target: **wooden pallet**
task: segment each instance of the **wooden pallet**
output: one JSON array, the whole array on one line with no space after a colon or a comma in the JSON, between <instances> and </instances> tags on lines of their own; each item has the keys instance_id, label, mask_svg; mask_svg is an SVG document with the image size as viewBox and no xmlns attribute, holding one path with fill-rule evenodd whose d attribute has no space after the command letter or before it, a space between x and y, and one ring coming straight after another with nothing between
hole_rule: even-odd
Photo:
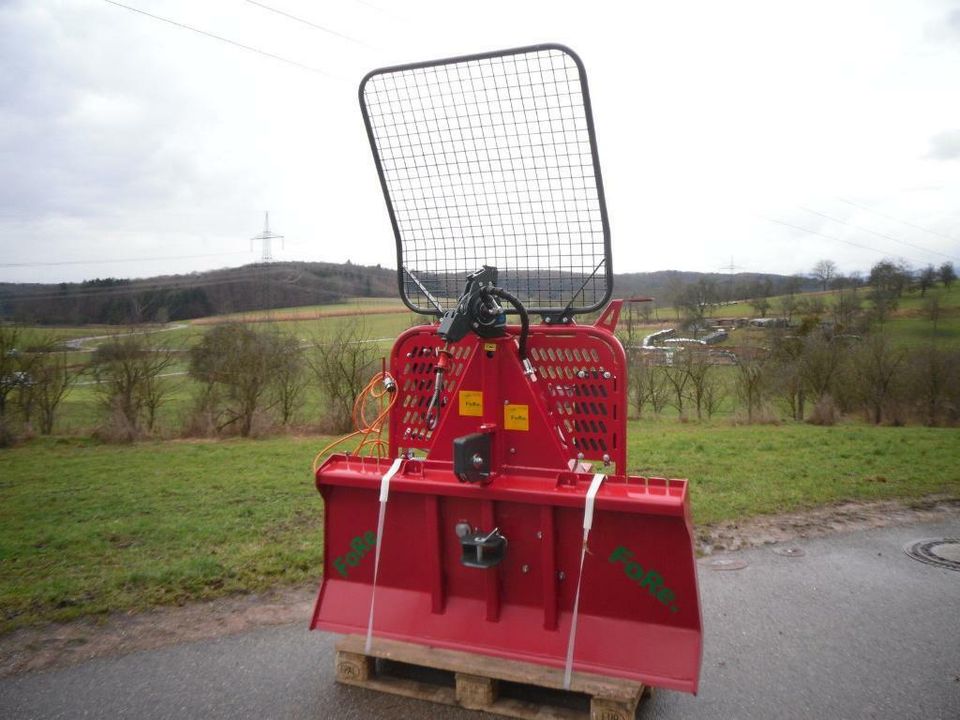
<instances>
[{"instance_id":1,"label":"wooden pallet","mask_svg":"<svg viewBox=\"0 0 960 720\"><path fill-rule=\"evenodd\" d=\"M563 672L555 668L376 638L369 654L364 653L364 637L347 635L336 644L336 678L338 682L384 692L526 720L633 720L640 699L650 695L651 689L635 682L578 672L573 673L570 691L563 690Z\"/></svg>"}]
</instances>

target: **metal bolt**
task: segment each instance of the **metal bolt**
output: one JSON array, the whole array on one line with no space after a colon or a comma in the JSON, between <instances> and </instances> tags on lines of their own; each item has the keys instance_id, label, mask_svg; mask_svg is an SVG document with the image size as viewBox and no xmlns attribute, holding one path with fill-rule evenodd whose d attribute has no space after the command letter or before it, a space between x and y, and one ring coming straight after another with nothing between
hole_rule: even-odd
<instances>
[{"instance_id":1,"label":"metal bolt","mask_svg":"<svg viewBox=\"0 0 960 720\"><path fill-rule=\"evenodd\" d=\"M581 379L582 379L587 377L587 373L585 370L581 370L577 372L577 377Z\"/></svg>"},{"instance_id":2,"label":"metal bolt","mask_svg":"<svg viewBox=\"0 0 960 720\"><path fill-rule=\"evenodd\" d=\"M603 375L604 379L610 379L612 376L611 372L609 371L604 371Z\"/></svg>"},{"instance_id":3,"label":"metal bolt","mask_svg":"<svg viewBox=\"0 0 960 720\"><path fill-rule=\"evenodd\" d=\"M566 578L565 572L561 570L561 571L558 572L558 580L562 581Z\"/></svg>"},{"instance_id":4,"label":"metal bolt","mask_svg":"<svg viewBox=\"0 0 960 720\"><path fill-rule=\"evenodd\" d=\"M571 322L571 318L566 316L563 319L563 323L567 324Z\"/></svg>"},{"instance_id":5,"label":"metal bolt","mask_svg":"<svg viewBox=\"0 0 960 720\"><path fill-rule=\"evenodd\" d=\"M510 449L509 447L509 453L512 454L516 454L516 448L511 447Z\"/></svg>"},{"instance_id":6,"label":"metal bolt","mask_svg":"<svg viewBox=\"0 0 960 720\"><path fill-rule=\"evenodd\" d=\"M605 465L609 465L610 461L610 455L608 454L604 454L603 459L604 466Z\"/></svg>"},{"instance_id":7,"label":"metal bolt","mask_svg":"<svg viewBox=\"0 0 960 720\"><path fill-rule=\"evenodd\" d=\"M583 452L578 452L577 457L578 460L583 460L585 456Z\"/></svg>"},{"instance_id":8,"label":"metal bolt","mask_svg":"<svg viewBox=\"0 0 960 720\"><path fill-rule=\"evenodd\" d=\"M509 405L509 400L506 400L506 398L503 402L504 405Z\"/></svg>"},{"instance_id":9,"label":"metal bolt","mask_svg":"<svg viewBox=\"0 0 960 720\"><path fill-rule=\"evenodd\" d=\"M537 539L542 539L543 537L543 532L541 531L537 531L536 534Z\"/></svg>"},{"instance_id":10,"label":"metal bolt","mask_svg":"<svg viewBox=\"0 0 960 720\"><path fill-rule=\"evenodd\" d=\"M549 316L545 316L547 317L544 317L544 323L546 324L550 324L552 321L550 317Z\"/></svg>"},{"instance_id":11,"label":"metal bolt","mask_svg":"<svg viewBox=\"0 0 960 720\"><path fill-rule=\"evenodd\" d=\"M524 564L521 568L521 572L525 574L529 572L530 568L528 564Z\"/></svg>"},{"instance_id":12,"label":"metal bolt","mask_svg":"<svg viewBox=\"0 0 960 720\"><path fill-rule=\"evenodd\" d=\"M472 455L471 461L474 468L478 469L482 467L484 463L483 457L479 453Z\"/></svg>"}]
</instances>

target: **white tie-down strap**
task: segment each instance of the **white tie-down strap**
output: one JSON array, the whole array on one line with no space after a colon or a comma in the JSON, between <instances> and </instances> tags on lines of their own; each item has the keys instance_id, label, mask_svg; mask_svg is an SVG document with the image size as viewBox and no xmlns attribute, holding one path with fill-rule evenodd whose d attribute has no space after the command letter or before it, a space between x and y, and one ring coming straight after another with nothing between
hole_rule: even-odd
<instances>
[{"instance_id":1,"label":"white tie-down strap","mask_svg":"<svg viewBox=\"0 0 960 720\"><path fill-rule=\"evenodd\" d=\"M379 499L380 504L376 538L375 561L367 632L365 644L365 653L369 654L371 650L374 615L375 597L384 525L386 504L388 499L390 482L401 466L402 458L396 458L386 473L382 476Z\"/></svg>"},{"instance_id":2,"label":"white tie-down strap","mask_svg":"<svg viewBox=\"0 0 960 720\"><path fill-rule=\"evenodd\" d=\"M569 690L571 685L573 661L575 642L577 628L582 577L589 532L592 526L595 500L598 491L605 477L602 473L597 473L593 477L586 496L583 525L583 538L578 576L567 650L564 674L564 689Z\"/></svg>"}]
</instances>

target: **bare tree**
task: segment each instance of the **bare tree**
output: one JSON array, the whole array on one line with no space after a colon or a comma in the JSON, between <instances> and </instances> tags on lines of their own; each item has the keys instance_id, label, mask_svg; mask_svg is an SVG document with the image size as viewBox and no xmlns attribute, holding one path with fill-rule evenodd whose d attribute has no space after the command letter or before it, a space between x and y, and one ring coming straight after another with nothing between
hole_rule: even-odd
<instances>
[{"instance_id":1,"label":"bare tree","mask_svg":"<svg viewBox=\"0 0 960 720\"><path fill-rule=\"evenodd\" d=\"M758 317L766 317L768 311L770 307L770 301L768 297L764 296L755 296L750 299L749 303Z\"/></svg>"},{"instance_id":2,"label":"bare tree","mask_svg":"<svg viewBox=\"0 0 960 720\"><path fill-rule=\"evenodd\" d=\"M856 357L855 367L858 378L861 395L873 422L877 424L881 423L896 397L900 372L906 357L905 352L901 349L894 348L884 333L878 333L866 339Z\"/></svg>"},{"instance_id":3,"label":"bare tree","mask_svg":"<svg viewBox=\"0 0 960 720\"><path fill-rule=\"evenodd\" d=\"M779 298L777 303L781 317L785 320L788 325L792 324L793 316L798 308L798 301L795 295L791 294L787 294Z\"/></svg>"},{"instance_id":4,"label":"bare tree","mask_svg":"<svg viewBox=\"0 0 960 720\"><path fill-rule=\"evenodd\" d=\"M203 385L198 404L208 413L217 431L233 428L243 437L250 436L257 412L266 409L266 401L276 367L277 345L275 334L268 330L257 330L245 325L232 323L217 326L206 332L200 343L190 350L190 374Z\"/></svg>"},{"instance_id":5,"label":"bare tree","mask_svg":"<svg viewBox=\"0 0 960 720\"><path fill-rule=\"evenodd\" d=\"M685 286L679 294L676 300L678 310L682 310L687 321L694 324L701 324L709 310L718 302L717 288L715 282L706 278L700 278L697 283Z\"/></svg>"},{"instance_id":6,"label":"bare tree","mask_svg":"<svg viewBox=\"0 0 960 720\"><path fill-rule=\"evenodd\" d=\"M372 344L364 327L353 323L342 323L337 325L335 333L324 342L318 343L308 358L308 362L329 411L325 419L326 429L332 432L346 432L351 429L353 404L371 374L373 363L377 355L376 346Z\"/></svg>"},{"instance_id":7,"label":"bare tree","mask_svg":"<svg viewBox=\"0 0 960 720\"><path fill-rule=\"evenodd\" d=\"M772 283L768 278L763 281L758 281L751 283L748 293L750 298L749 302L757 316L762 317L766 316L771 304L769 298L772 292Z\"/></svg>"},{"instance_id":8,"label":"bare tree","mask_svg":"<svg viewBox=\"0 0 960 720\"><path fill-rule=\"evenodd\" d=\"M67 364L66 353L60 348L57 339L51 336L39 336L19 355L20 365L17 402L21 417L26 426L32 426L35 411L39 414L40 430L42 434L51 434L57 409L76 377Z\"/></svg>"},{"instance_id":9,"label":"bare tree","mask_svg":"<svg viewBox=\"0 0 960 720\"><path fill-rule=\"evenodd\" d=\"M803 339L800 357L800 373L805 387L809 392L815 402L832 393L834 383L846 353L843 344L821 332L814 332Z\"/></svg>"},{"instance_id":10,"label":"bare tree","mask_svg":"<svg viewBox=\"0 0 960 720\"><path fill-rule=\"evenodd\" d=\"M936 426L947 411L951 409L950 399L960 391L960 353L946 351L931 343L915 350L911 355L908 371L910 391L915 400L924 423L929 426Z\"/></svg>"},{"instance_id":11,"label":"bare tree","mask_svg":"<svg viewBox=\"0 0 960 720\"><path fill-rule=\"evenodd\" d=\"M917 278L917 282L920 289L920 294L921 298L925 297L926 291L932 287L936 283L938 276L938 270L931 264L929 264L921 270Z\"/></svg>"},{"instance_id":12,"label":"bare tree","mask_svg":"<svg viewBox=\"0 0 960 720\"><path fill-rule=\"evenodd\" d=\"M763 405L767 392L767 383L768 359L764 352L756 353L743 353L738 357L736 387L738 396L746 409L748 422L753 423L757 412Z\"/></svg>"},{"instance_id":13,"label":"bare tree","mask_svg":"<svg viewBox=\"0 0 960 720\"><path fill-rule=\"evenodd\" d=\"M0 423L6 415L8 400L10 396L18 387L22 378L20 364L21 345L23 338L22 330L19 326L0 324Z\"/></svg>"},{"instance_id":14,"label":"bare tree","mask_svg":"<svg viewBox=\"0 0 960 720\"><path fill-rule=\"evenodd\" d=\"M660 415L669 402L671 395L671 390L663 366L650 366L651 376L649 387L649 400L651 407L656 415Z\"/></svg>"},{"instance_id":15,"label":"bare tree","mask_svg":"<svg viewBox=\"0 0 960 720\"><path fill-rule=\"evenodd\" d=\"M93 356L90 369L97 383L96 390L111 426L108 436L127 441L135 440L145 429L150 432L153 428L156 410L170 392L160 378L175 362L174 352L168 346L150 347L144 335L129 334L107 342L98 347Z\"/></svg>"},{"instance_id":16,"label":"bare tree","mask_svg":"<svg viewBox=\"0 0 960 720\"><path fill-rule=\"evenodd\" d=\"M683 355L682 368L688 375L689 398L695 406L698 420L702 420L704 409L713 379L713 367L710 362L709 353L704 349L690 349Z\"/></svg>"},{"instance_id":17,"label":"bare tree","mask_svg":"<svg viewBox=\"0 0 960 720\"><path fill-rule=\"evenodd\" d=\"M805 416L806 386L802 371L802 359L804 348L804 339L798 336L773 335L772 340L772 372L775 378L773 385L774 394L782 399L789 410L790 416L795 420L803 420Z\"/></svg>"},{"instance_id":18,"label":"bare tree","mask_svg":"<svg viewBox=\"0 0 960 720\"><path fill-rule=\"evenodd\" d=\"M854 324L861 311L862 305L861 299L855 291L845 289L841 287L839 293L837 300L833 307L834 319L837 324L847 329Z\"/></svg>"},{"instance_id":19,"label":"bare tree","mask_svg":"<svg viewBox=\"0 0 960 720\"><path fill-rule=\"evenodd\" d=\"M942 315L942 308L939 296L933 295L926 299L923 306L923 311L926 316L932 323L932 333L934 337L936 336L938 323Z\"/></svg>"},{"instance_id":20,"label":"bare tree","mask_svg":"<svg viewBox=\"0 0 960 720\"><path fill-rule=\"evenodd\" d=\"M823 290L826 291L836 274L837 268L835 261L824 259L817 262L812 269L812 275L821 285Z\"/></svg>"},{"instance_id":21,"label":"bare tree","mask_svg":"<svg viewBox=\"0 0 960 720\"><path fill-rule=\"evenodd\" d=\"M35 400L39 411L40 427L41 433L47 435L52 434L58 409L67 392L76 380L78 374L71 370L67 362L66 352L51 352L37 368L34 374L34 386Z\"/></svg>"},{"instance_id":22,"label":"bare tree","mask_svg":"<svg viewBox=\"0 0 960 720\"><path fill-rule=\"evenodd\" d=\"M630 396L637 418L642 417L644 409L650 400L650 387L653 377L652 367L647 363L644 353L639 348L630 348L628 355L630 387Z\"/></svg>"},{"instance_id":23,"label":"bare tree","mask_svg":"<svg viewBox=\"0 0 960 720\"><path fill-rule=\"evenodd\" d=\"M715 413L719 410L726 398L728 393L726 384L719 373L714 370L712 370L704 386L702 394L702 400L703 408L706 413L708 418L712 418Z\"/></svg>"},{"instance_id":24,"label":"bare tree","mask_svg":"<svg viewBox=\"0 0 960 720\"><path fill-rule=\"evenodd\" d=\"M678 416L683 417L684 401L687 397L686 388L690 376L686 366L687 362L684 356L688 354L686 349L678 349L673 355L671 363L662 367L663 376L672 392L671 397L672 403L678 412Z\"/></svg>"},{"instance_id":25,"label":"bare tree","mask_svg":"<svg viewBox=\"0 0 960 720\"><path fill-rule=\"evenodd\" d=\"M274 390L277 400L276 404L282 425L288 425L303 403L303 396L307 383L307 377L304 350L297 338L291 335L282 335L277 337L277 355L274 367Z\"/></svg>"},{"instance_id":26,"label":"bare tree","mask_svg":"<svg viewBox=\"0 0 960 720\"><path fill-rule=\"evenodd\" d=\"M956 273L952 262L948 261L943 263L939 268L938 273L940 281L941 281L946 289L949 290L951 286L956 279Z\"/></svg>"}]
</instances>

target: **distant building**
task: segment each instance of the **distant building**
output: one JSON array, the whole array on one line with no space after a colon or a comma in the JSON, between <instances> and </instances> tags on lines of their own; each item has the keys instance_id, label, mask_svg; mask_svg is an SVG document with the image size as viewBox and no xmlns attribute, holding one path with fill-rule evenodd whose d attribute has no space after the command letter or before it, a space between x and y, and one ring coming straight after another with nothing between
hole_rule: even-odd
<instances>
[{"instance_id":1,"label":"distant building","mask_svg":"<svg viewBox=\"0 0 960 720\"><path fill-rule=\"evenodd\" d=\"M788 327L789 324L785 318L754 318L749 320L750 327L769 328L775 328Z\"/></svg>"}]
</instances>

